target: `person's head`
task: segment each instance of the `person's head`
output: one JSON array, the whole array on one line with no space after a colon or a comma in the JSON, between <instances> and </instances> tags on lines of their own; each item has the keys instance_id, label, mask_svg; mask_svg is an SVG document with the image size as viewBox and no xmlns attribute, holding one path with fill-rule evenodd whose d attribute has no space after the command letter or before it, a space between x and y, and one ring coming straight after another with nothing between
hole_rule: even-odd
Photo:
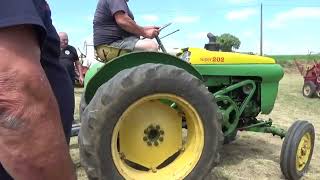
<instances>
[{"instance_id":1,"label":"person's head","mask_svg":"<svg viewBox=\"0 0 320 180\"><path fill-rule=\"evenodd\" d=\"M59 32L60 42L60 47L62 48L66 48L68 45L68 37L67 33L63 32Z\"/></svg>"}]
</instances>

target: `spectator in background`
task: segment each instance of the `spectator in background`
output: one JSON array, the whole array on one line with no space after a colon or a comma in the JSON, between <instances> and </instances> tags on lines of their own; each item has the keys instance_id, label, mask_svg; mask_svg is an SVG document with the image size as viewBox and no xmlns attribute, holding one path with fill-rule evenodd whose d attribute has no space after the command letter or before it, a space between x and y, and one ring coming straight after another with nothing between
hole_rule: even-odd
<instances>
[{"instance_id":1,"label":"spectator in background","mask_svg":"<svg viewBox=\"0 0 320 180\"><path fill-rule=\"evenodd\" d=\"M60 42L60 62L65 69L68 73L70 78L73 83L73 87L75 84L75 80L76 76L75 67L76 67L79 73L79 81L81 86L83 83L83 79L82 66L79 60L79 58L76 49L68 43L69 41L67 33L63 32L59 32ZM74 120L74 116L72 118L62 121L64 129L68 142L69 144L71 134L72 124ZM73 97L72 105L73 107L72 114L74 114L74 110L75 104L74 98ZM74 90L73 93L74 95Z\"/></svg>"},{"instance_id":2,"label":"spectator in background","mask_svg":"<svg viewBox=\"0 0 320 180\"><path fill-rule=\"evenodd\" d=\"M76 74L75 67L79 73L79 79L78 79L81 85L83 84L83 77L82 68L76 49L72 46L68 44L69 41L67 33L63 32L59 32L60 42L60 50L61 48L60 55L60 63L64 66L68 73L73 84L75 84L76 76Z\"/></svg>"}]
</instances>

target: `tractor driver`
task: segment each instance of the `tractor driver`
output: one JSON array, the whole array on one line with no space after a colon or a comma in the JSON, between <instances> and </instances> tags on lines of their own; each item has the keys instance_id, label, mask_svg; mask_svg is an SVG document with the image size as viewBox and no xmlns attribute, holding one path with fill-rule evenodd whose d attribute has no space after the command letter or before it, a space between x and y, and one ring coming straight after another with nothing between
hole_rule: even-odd
<instances>
[{"instance_id":1,"label":"tractor driver","mask_svg":"<svg viewBox=\"0 0 320 180\"><path fill-rule=\"evenodd\" d=\"M159 34L159 27L151 26L141 27L134 21L134 17L127 4L128 0L99 0L95 13L93 22L94 36L94 45L96 50L99 56L103 47L109 46L127 50L130 51L137 51L141 50L146 51L158 51L158 45L155 41L151 40ZM140 39L140 36L144 37L144 39Z\"/></svg>"}]
</instances>

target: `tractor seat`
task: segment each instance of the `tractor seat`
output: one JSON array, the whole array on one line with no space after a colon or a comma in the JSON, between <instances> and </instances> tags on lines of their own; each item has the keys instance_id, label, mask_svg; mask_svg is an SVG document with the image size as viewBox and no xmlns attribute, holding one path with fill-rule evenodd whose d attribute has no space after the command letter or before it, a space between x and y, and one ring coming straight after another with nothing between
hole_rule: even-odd
<instances>
[{"instance_id":1,"label":"tractor seat","mask_svg":"<svg viewBox=\"0 0 320 180\"><path fill-rule=\"evenodd\" d=\"M106 63L111 60L121 55L126 54L133 51L127 49L123 49L114 47L107 45L100 45L95 48L97 57L97 60L101 62Z\"/></svg>"}]
</instances>

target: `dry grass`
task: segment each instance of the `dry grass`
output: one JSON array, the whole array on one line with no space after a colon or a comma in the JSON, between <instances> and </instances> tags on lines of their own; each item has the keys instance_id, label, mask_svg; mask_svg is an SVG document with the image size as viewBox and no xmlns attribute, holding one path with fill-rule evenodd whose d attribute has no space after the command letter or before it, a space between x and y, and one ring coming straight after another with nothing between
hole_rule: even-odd
<instances>
[{"instance_id":1,"label":"dry grass","mask_svg":"<svg viewBox=\"0 0 320 180\"><path fill-rule=\"evenodd\" d=\"M282 141L279 137L273 137L272 135L266 134L247 132L241 132L238 136L237 140L230 144L223 147L222 152L221 162L217 167L213 169L208 179L225 179L236 180L241 179L245 180L256 179L268 179L272 180L277 179L284 179L279 164ZM295 69L287 73L281 81L278 97L273 111L269 116L263 115L260 118L272 118L275 124L287 129L295 120L299 119L308 120L314 124L316 131L316 144L315 149L308 173L304 177L303 179L310 180L315 180L320 179L320 130L320 99L316 98L312 99L304 98L301 93L301 89L303 84L303 79ZM73 138L71 143L70 152L75 164L77 167L78 180L83 180L87 179L85 174L79 163L79 155L77 139ZM76 102L79 103L81 91L81 89L76 89ZM74 117L78 118L77 111Z\"/></svg>"}]
</instances>

